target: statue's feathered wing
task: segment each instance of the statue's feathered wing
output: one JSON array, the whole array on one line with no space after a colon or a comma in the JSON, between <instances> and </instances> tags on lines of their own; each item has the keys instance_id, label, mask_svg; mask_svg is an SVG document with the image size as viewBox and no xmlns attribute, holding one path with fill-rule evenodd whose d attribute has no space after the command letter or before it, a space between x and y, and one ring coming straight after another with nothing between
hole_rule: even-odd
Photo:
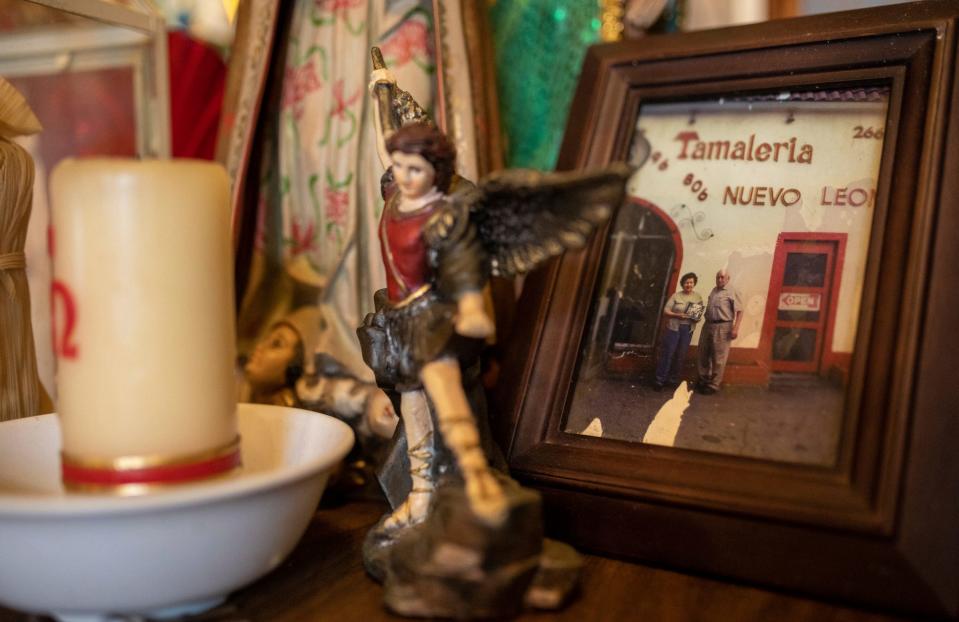
<instances>
[{"instance_id":1,"label":"statue's feathered wing","mask_svg":"<svg viewBox=\"0 0 959 622\"><path fill-rule=\"evenodd\" d=\"M488 255L492 275L508 277L528 272L548 259L568 250L583 247L593 229L605 222L624 199L626 182L633 169L624 164L615 164L599 171L547 173L520 169L495 172L480 182L475 189L459 198L469 205L471 220Z\"/></svg>"}]
</instances>

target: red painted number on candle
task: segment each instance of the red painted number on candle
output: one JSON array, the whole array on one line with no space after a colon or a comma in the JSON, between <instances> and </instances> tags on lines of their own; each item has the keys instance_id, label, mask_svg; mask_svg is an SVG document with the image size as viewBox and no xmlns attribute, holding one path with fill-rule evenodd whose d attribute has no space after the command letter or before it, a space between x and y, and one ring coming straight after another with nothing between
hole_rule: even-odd
<instances>
[{"instance_id":1,"label":"red painted number on candle","mask_svg":"<svg viewBox=\"0 0 959 622\"><path fill-rule=\"evenodd\" d=\"M51 299L54 349L57 356L61 358L75 360L78 355L78 349L73 340L73 333L75 329L76 317L76 307L73 295L67 285L55 279L52 284L52 295ZM58 326L57 315L57 303L58 299L62 303L63 311L63 332L57 330Z\"/></svg>"}]
</instances>

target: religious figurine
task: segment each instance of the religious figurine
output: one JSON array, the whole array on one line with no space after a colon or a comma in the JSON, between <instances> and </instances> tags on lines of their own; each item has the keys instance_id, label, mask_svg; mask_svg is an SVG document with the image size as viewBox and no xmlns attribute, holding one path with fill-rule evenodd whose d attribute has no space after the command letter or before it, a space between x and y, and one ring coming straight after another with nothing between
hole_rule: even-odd
<instances>
[{"instance_id":1,"label":"religious figurine","mask_svg":"<svg viewBox=\"0 0 959 622\"><path fill-rule=\"evenodd\" d=\"M387 582L387 605L401 614L463 617L509 615L521 602L542 545L538 497L490 467L496 456L484 449L485 411L476 412L478 354L495 327L484 307L482 292L489 275L510 276L525 273L567 249L581 247L594 227L604 222L623 199L629 168L623 165L592 173L542 173L517 169L495 173L475 186L455 174L455 151L446 137L396 85L375 49L371 89L379 104L380 157L387 169L381 184L385 204L380 224L380 239L388 286L375 294L376 309L358 330L364 356L380 386L398 394L408 456L410 488L407 497L371 531L365 550L367 569ZM480 596L450 587L459 579L499 587ZM431 574L429 587L408 579L418 574ZM437 564L446 564L447 575L437 574ZM436 585L438 575L450 580Z\"/></svg>"},{"instance_id":2,"label":"religious figurine","mask_svg":"<svg viewBox=\"0 0 959 622\"><path fill-rule=\"evenodd\" d=\"M24 247L32 204L34 165L29 153L14 141L15 137L35 134L41 130L41 125L20 93L6 79L0 78L0 421L39 414L39 384L31 321L30 302L25 266Z\"/></svg>"},{"instance_id":3,"label":"religious figurine","mask_svg":"<svg viewBox=\"0 0 959 622\"><path fill-rule=\"evenodd\" d=\"M241 401L305 408L336 417L350 425L358 441L346 461L346 467L330 485L330 493L348 493L373 481L373 465L382 459L384 439L390 439L396 427L397 418L390 398L373 384L358 378L323 349L318 337L323 331L324 319L320 306L303 306L273 325L267 334L256 346L243 366L245 386Z\"/></svg>"}]
</instances>

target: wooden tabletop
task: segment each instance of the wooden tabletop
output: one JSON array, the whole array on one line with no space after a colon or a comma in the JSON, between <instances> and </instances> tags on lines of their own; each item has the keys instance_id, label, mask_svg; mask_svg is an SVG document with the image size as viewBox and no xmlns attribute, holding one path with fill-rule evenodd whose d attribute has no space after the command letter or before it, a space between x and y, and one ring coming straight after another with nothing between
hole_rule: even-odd
<instances>
[{"instance_id":1,"label":"wooden tabletop","mask_svg":"<svg viewBox=\"0 0 959 622\"><path fill-rule=\"evenodd\" d=\"M617 560L587 555L578 598L564 611L557 613L528 613L518 619L531 621L638 620L650 621L721 620L776 622L887 622L901 618L826 603ZM362 567L360 550L365 533L385 510L385 504L374 502L354 502L340 507L318 511L299 545L284 564L268 576L231 596L225 604L205 614L192 618L192 622L260 621L282 622L330 620L340 622L373 622L377 620L399 620L383 609L381 587L366 576ZM0 622L19 622L45 619L0 608Z\"/></svg>"}]
</instances>

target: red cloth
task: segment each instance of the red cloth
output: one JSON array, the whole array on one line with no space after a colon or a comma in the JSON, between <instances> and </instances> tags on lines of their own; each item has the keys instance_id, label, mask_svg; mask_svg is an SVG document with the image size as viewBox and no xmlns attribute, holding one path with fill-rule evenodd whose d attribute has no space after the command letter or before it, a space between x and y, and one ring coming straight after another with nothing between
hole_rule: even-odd
<instances>
[{"instance_id":1,"label":"red cloth","mask_svg":"<svg viewBox=\"0 0 959 622\"><path fill-rule=\"evenodd\" d=\"M212 48L180 31L170 31L168 35L172 138L172 156L213 160L215 154L217 131L223 102L226 72L226 65L218 53Z\"/></svg>"}]
</instances>

